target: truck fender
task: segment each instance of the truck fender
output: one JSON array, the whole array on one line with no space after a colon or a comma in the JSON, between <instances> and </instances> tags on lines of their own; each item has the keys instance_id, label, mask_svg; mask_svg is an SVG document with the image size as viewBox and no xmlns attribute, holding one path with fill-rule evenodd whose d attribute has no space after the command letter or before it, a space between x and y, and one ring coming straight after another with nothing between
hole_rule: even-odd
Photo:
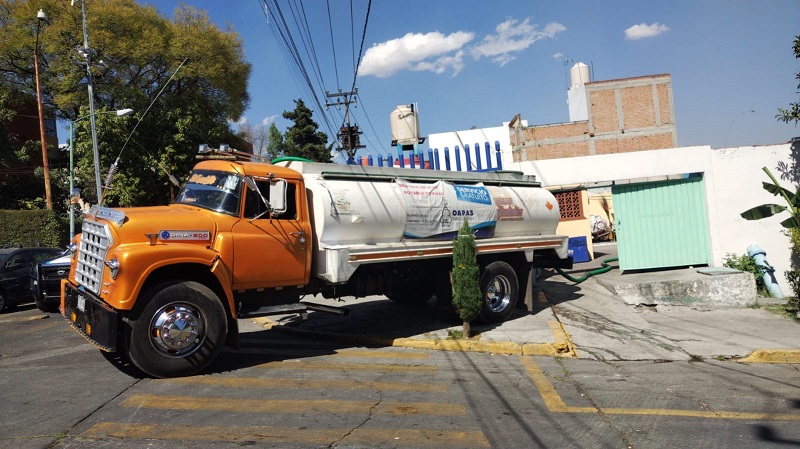
<instances>
[{"instance_id":1,"label":"truck fender","mask_svg":"<svg viewBox=\"0 0 800 449\"><path fill-rule=\"evenodd\" d=\"M159 248L159 257L157 261L152 261L149 245L137 247L121 247L111 253L108 257L116 257L120 264L120 270L130 270L138 272L140 276L121 276L115 281L111 282L108 288L109 293L107 303L120 310L131 310L140 294L143 287L148 284L153 273L171 266L175 266L183 264L195 264L207 267L210 272L218 256L216 252L207 248L189 244L169 244ZM220 285L225 286L229 279L223 264L216 264L223 268L212 271ZM225 291L225 299L230 305L232 302L232 293L223 287Z\"/></svg>"}]
</instances>

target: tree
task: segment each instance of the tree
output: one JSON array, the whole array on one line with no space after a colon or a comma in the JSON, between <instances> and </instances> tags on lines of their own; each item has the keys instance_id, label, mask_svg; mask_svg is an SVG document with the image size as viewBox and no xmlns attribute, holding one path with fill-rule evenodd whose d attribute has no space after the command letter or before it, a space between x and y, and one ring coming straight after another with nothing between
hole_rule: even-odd
<instances>
[{"instance_id":1,"label":"tree","mask_svg":"<svg viewBox=\"0 0 800 449\"><path fill-rule=\"evenodd\" d=\"M786 123L794 122L795 126L800 120L800 101L789 104L789 109L783 109L779 108L776 117L778 120ZM796 36L793 46L793 51L796 58L800 59L800 36ZM800 71L795 76L796 79L800 80ZM798 84L798 93L800 93L800 84Z\"/></svg>"},{"instance_id":2,"label":"tree","mask_svg":"<svg viewBox=\"0 0 800 449\"><path fill-rule=\"evenodd\" d=\"M742 213L741 216L748 220L757 220L769 217L788 210L790 217L780 223L784 228L793 229L791 228L800 229L800 186L794 193L780 185L767 167L762 168L773 183L762 182L763 189L776 196L781 196L787 204L785 207L777 204L765 204L754 207Z\"/></svg>"},{"instance_id":3,"label":"tree","mask_svg":"<svg viewBox=\"0 0 800 449\"><path fill-rule=\"evenodd\" d=\"M267 153L270 160L281 156L285 154L285 148L283 136L281 132L278 129L275 123L271 123L268 133L269 135L269 142L267 148Z\"/></svg>"},{"instance_id":4,"label":"tree","mask_svg":"<svg viewBox=\"0 0 800 449\"><path fill-rule=\"evenodd\" d=\"M465 220L453 244L453 269L451 276L453 287L453 304L457 309L462 320L462 336L469 337L471 330L471 321L478 317L481 309L482 296L479 283L479 268L476 258L476 246L474 236L467 220Z\"/></svg>"},{"instance_id":5,"label":"tree","mask_svg":"<svg viewBox=\"0 0 800 449\"><path fill-rule=\"evenodd\" d=\"M286 130L284 143L286 156L296 156L319 162L331 162L331 147L327 145L328 136L323 132L318 131L318 124L312 119L312 112L304 103L301 99L295 100L296 107L294 111L283 111L283 117L292 121L295 123Z\"/></svg>"},{"instance_id":6,"label":"tree","mask_svg":"<svg viewBox=\"0 0 800 449\"><path fill-rule=\"evenodd\" d=\"M205 13L185 5L177 8L171 21L151 6L143 6L129 0L108 0L86 3L96 111L133 108L136 116L122 119L110 114L96 116L101 167L104 172L119 158L120 171L105 199L112 205L128 206L167 203L175 192L164 172L185 175L194 163L198 143L214 146L224 143L238 143L228 123L239 119L249 102L247 87L251 67L244 59L242 40L232 29L221 30L212 24ZM85 58L77 51L83 47L83 30L80 4L59 0L0 0L0 91L17 92L20 97L34 100L33 59L37 9L44 9L49 21L41 29L39 58L43 100L47 114L67 121L88 115ZM89 201L94 200L94 163L88 119L77 122L75 151L77 184ZM8 104L0 101L0 118L9 110Z\"/></svg>"},{"instance_id":7,"label":"tree","mask_svg":"<svg viewBox=\"0 0 800 449\"><path fill-rule=\"evenodd\" d=\"M253 149L253 154L257 156L267 157L270 160L274 158L268 154L268 146L270 142L269 131L264 123L252 124L246 121L238 125L239 136L240 135L242 139L252 145Z\"/></svg>"}]
</instances>

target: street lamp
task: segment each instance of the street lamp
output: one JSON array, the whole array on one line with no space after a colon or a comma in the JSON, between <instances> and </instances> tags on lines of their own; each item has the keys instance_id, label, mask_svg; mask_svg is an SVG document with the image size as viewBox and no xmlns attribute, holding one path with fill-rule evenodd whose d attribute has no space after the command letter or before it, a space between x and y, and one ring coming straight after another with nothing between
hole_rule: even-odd
<instances>
[{"instance_id":1,"label":"street lamp","mask_svg":"<svg viewBox=\"0 0 800 449\"><path fill-rule=\"evenodd\" d=\"M42 151L46 201L48 210L52 210L52 200L50 184L49 165L45 136L43 112L38 63L39 35L41 24L47 19L46 15L41 8L37 14L36 43L34 51L34 60L37 96L38 111L39 119L40 135Z\"/></svg>"},{"instance_id":2,"label":"street lamp","mask_svg":"<svg viewBox=\"0 0 800 449\"><path fill-rule=\"evenodd\" d=\"M93 89L93 79L91 67L91 58L93 53L89 46L86 15L85 0L72 0L70 5L74 5L75 1L80 1L82 10L83 38L84 44L80 54L86 58L87 82L88 95L90 112L89 116L91 124L92 143L93 149L96 184L96 192L98 200L102 197L102 192L100 168L99 153L96 130L95 115L95 109Z\"/></svg>"},{"instance_id":3,"label":"street lamp","mask_svg":"<svg viewBox=\"0 0 800 449\"><path fill-rule=\"evenodd\" d=\"M70 226L70 242L74 236L74 205L77 200L76 198L76 190L74 187L74 139L75 123L88 117L94 117L94 112L86 115L79 117L74 120L70 120L69 161L69 180L70 202L69 206ZM112 111L101 111L96 114L114 113L118 116L129 116L135 111L129 108ZM98 159L95 157L95 164L98 164ZM98 204L100 200L100 196L98 196ZM98 176L98 186L99 184L99 174Z\"/></svg>"}]
</instances>

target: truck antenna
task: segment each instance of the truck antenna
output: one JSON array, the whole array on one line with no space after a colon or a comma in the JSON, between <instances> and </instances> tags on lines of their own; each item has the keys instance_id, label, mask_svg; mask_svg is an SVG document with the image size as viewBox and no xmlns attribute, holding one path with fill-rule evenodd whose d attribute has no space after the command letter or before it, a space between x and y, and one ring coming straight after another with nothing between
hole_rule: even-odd
<instances>
[{"instance_id":1,"label":"truck antenna","mask_svg":"<svg viewBox=\"0 0 800 449\"><path fill-rule=\"evenodd\" d=\"M132 136L146 115L176 75L186 62L188 57L183 60L170 77L142 115L141 115L134 128L129 135L124 144L113 164L112 164L106 177L101 196L98 200L98 204L102 206L106 191L111 187L111 182L119 169L118 166L120 158Z\"/></svg>"}]
</instances>

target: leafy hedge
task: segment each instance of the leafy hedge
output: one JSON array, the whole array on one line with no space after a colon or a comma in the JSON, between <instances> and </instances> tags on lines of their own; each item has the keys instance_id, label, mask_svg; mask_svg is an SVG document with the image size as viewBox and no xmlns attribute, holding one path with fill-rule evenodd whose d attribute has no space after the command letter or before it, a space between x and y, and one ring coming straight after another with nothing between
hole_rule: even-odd
<instances>
[{"instance_id":1,"label":"leafy hedge","mask_svg":"<svg viewBox=\"0 0 800 449\"><path fill-rule=\"evenodd\" d=\"M42 246L63 248L68 244L69 228L68 220L49 210L0 210L0 227L3 231L0 235L0 246L16 245L27 246Z\"/></svg>"}]
</instances>

